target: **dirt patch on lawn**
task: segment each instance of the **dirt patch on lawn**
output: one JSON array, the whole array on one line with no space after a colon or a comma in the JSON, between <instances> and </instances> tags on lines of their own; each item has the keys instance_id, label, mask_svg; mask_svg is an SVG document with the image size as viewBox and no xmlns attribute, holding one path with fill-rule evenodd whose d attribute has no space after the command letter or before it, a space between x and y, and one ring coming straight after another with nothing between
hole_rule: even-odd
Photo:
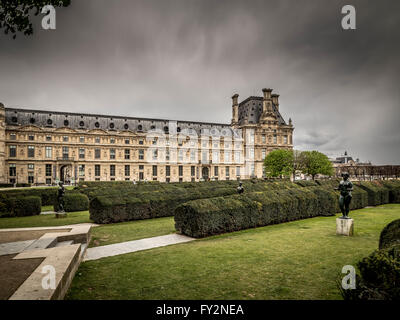
<instances>
[{"instance_id":1,"label":"dirt patch on lawn","mask_svg":"<svg viewBox=\"0 0 400 320\"><path fill-rule=\"evenodd\" d=\"M68 232L72 229L68 228L70 229L52 229L44 230L22 231L10 231L0 232L0 244L3 243L22 241L30 240L34 240L39 238L46 233L64 232Z\"/></svg>"},{"instance_id":2,"label":"dirt patch on lawn","mask_svg":"<svg viewBox=\"0 0 400 320\"><path fill-rule=\"evenodd\" d=\"M12 295L23 283L33 272L42 262L45 258L22 259L14 260L12 259L17 255L4 255L0 257L0 300L5 300L9 299Z\"/></svg>"}]
</instances>

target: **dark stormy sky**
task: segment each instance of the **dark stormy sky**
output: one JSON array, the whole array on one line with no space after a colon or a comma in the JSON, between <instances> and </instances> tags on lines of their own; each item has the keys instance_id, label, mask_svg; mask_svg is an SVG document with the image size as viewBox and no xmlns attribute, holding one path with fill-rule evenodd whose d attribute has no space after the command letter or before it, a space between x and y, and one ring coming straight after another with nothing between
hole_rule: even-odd
<instances>
[{"instance_id":1,"label":"dark stormy sky","mask_svg":"<svg viewBox=\"0 0 400 320\"><path fill-rule=\"evenodd\" d=\"M302 150L316 149L332 156L341 154L346 150L357 159L383 164L400 163L400 1L314 0L279 1L233 0L73 0L70 7L57 9L57 30L50 31L40 30L40 16L36 18L36 31L33 37L18 36L16 40L0 34L0 99L6 106L52 110L229 123L231 118L231 95L238 92L240 101L251 95L261 95L263 87L270 87L280 94L280 109L285 119L292 117L295 127L294 143L296 148ZM346 4L355 5L357 15L357 29L345 31L341 28L341 7Z\"/></svg>"}]
</instances>

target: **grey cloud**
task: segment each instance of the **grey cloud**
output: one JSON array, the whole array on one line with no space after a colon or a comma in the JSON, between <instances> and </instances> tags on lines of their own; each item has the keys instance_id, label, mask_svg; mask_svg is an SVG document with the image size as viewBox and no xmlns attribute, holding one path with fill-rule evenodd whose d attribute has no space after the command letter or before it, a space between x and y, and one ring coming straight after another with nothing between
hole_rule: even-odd
<instances>
[{"instance_id":1,"label":"grey cloud","mask_svg":"<svg viewBox=\"0 0 400 320\"><path fill-rule=\"evenodd\" d=\"M243 100L249 95L261 95L261 87L271 87L280 94L280 109L285 119L292 117L295 127L294 146L299 149L316 149L336 156L346 149L356 157L378 163L398 163L400 154L399 119L400 37L400 1L372 1L352 0L357 12L357 31L343 31L340 26L341 8L348 1L230 0L116 0L73 0L71 6L57 11L57 31L40 31L40 20L36 20L36 34L29 38L20 36L14 41L0 34L0 101L10 106L149 117L230 123L231 113L231 94L237 92Z\"/></svg>"}]
</instances>

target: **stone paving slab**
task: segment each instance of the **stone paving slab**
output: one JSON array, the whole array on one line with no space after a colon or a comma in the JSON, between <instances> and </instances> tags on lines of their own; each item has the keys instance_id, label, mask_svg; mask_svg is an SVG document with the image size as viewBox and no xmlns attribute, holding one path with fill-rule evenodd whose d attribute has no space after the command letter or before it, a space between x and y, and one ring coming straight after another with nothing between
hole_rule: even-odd
<instances>
[{"instance_id":1,"label":"stone paving slab","mask_svg":"<svg viewBox=\"0 0 400 320\"><path fill-rule=\"evenodd\" d=\"M168 235L160 236L125 242L102 246L90 248L87 249L86 254L83 261L95 260L106 257L124 254L160 247L181 243L183 243L195 240L195 239L183 235L175 234Z\"/></svg>"},{"instance_id":2,"label":"stone paving slab","mask_svg":"<svg viewBox=\"0 0 400 320\"><path fill-rule=\"evenodd\" d=\"M29 251L18 254L14 259L46 258L39 266L17 290L10 298L10 300L42 300L63 299L75 273L79 265L80 260L81 244L74 244L74 245ZM50 266L55 270L55 288L43 288L42 281L46 273L43 273L44 268Z\"/></svg>"},{"instance_id":3,"label":"stone paving slab","mask_svg":"<svg viewBox=\"0 0 400 320\"><path fill-rule=\"evenodd\" d=\"M0 232L19 231L27 231L46 230L65 229L70 229L81 226L87 226L89 225L93 227L98 226L97 224L91 223L81 223L79 224L75 224L59 226L40 227L36 227L16 228L8 228L0 229Z\"/></svg>"},{"instance_id":4,"label":"stone paving slab","mask_svg":"<svg viewBox=\"0 0 400 320\"><path fill-rule=\"evenodd\" d=\"M35 240L28 240L24 241L20 241L8 243L0 244L0 256L2 255L6 255L13 254L21 252L26 248L32 244Z\"/></svg>"}]
</instances>

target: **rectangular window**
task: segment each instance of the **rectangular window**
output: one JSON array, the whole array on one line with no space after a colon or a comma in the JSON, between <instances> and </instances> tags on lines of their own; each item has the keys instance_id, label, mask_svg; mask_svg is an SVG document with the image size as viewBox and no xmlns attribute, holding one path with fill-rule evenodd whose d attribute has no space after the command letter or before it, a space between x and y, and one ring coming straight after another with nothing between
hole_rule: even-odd
<instances>
[{"instance_id":1,"label":"rectangular window","mask_svg":"<svg viewBox=\"0 0 400 320\"><path fill-rule=\"evenodd\" d=\"M35 156L35 147L33 146L28 146L28 157L34 158Z\"/></svg>"},{"instance_id":2,"label":"rectangular window","mask_svg":"<svg viewBox=\"0 0 400 320\"><path fill-rule=\"evenodd\" d=\"M170 159L170 151L168 150L166 150L166 161L169 161Z\"/></svg>"},{"instance_id":3,"label":"rectangular window","mask_svg":"<svg viewBox=\"0 0 400 320\"><path fill-rule=\"evenodd\" d=\"M266 144L266 135L262 135L262 143L265 144Z\"/></svg>"},{"instance_id":4,"label":"rectangular window","mask_svg":"<svg viewBox=\"0 0 400 320\"><path fill-rule=\"evenodd\" d=\"M125 144L130 144L130 139L125 139Z\"/></svg>"},{"instance_id":5,"label":"rectangular window","mask_svg":"<svg viewBox=\"0 0 400 320\"><path fill-rule=\"evenodd\" d=\"M273 138L273 143L276 144L277 144L277 135L274 135Z\"/></svg>"},{"instance_id":6,"label":"rectangular window","mask_svg":"<svg viewBox=\"0 0 400 320\"><path fill-rule=\"evenodd\" d=\"M69 137L67 136L63 136L63 142L68 142L69 141Z\"/></svg>"},{"instance_id":7,"label":"rectangular window","mask_svg":"<svg viewBox=\"0 0 400 320\"><path fill-rule=\"evenodd\" d=\"M52 147L50 146L46 146L45 149L45 157L48 158L52 158Z\"/></svg>"},{"instance_id":8,"label":"rectangular window","mask_svg":"<svg viewBox=\"0 0 400 320\"><path fill-rule=\"evenodd\" d=\"M10 140L16 140L16 134L15 133L11 133L10 136Z\"/></svg>"},{"instance_id":9,"label":"rectangular window","mask_svg":"<svg viewBox=\"0 0 400 320\"><path fill-rule=\"evenodd\" d=\"M166 166L166 175L167 177L170 176L170 166Z\"/></svg>"},{"instance_id":10,"label":"rectangular window","mask_svg":"<svg viewBox=\"0 0 400 320\"><path fill-rule=\"evenodd\" d=\"M29 173L28 176L28 183L33 184L34 182L34 178L33 173Z\"/></svg>"},{"instance_id":11,"label":"rectangular window","mask_svg":"<svg viewBox=\"0 0 400 320\"><path fill-rule=\"evenodd\" d=\"M16 176L16 164L9 164L9 176Z\"/></svg>"},{"instance_id":12,"label":"rectangular window","mask_svg":"<svg viewBox=\"0 0 400 320\"><path fill-rule=\"evenodd\" d=\"M158 166L154 165L153 164L152 169L153 176L157 176L157 167Z\"/></svg>"},{"instance_id":13,"label":"rectangular window","mask_svg":"<svg viewBox=\"0 0 400 320\"><path fill-rule=\"evenodd\" d=\"M144 180L144 173L143 172L139 172L139 180Z\"/></svg>"},{"instance_id":14,"label":"rectangular window","mask_svg":"<svg viewBox=\"0 0 400 320\"><path fill-rule=\"evenodd\" d=\"M34 170L34 164L28 164L28 170Z\"/></svg>"},{"instance_id":15,"label":"rectangular window","mask_svg":"<svg viewBox=\"0 0 400 320\"><path fill-rule=\"evenodd\" d=\"M195 150L191 150L190 153L190 159L192 160L190 160L192 163L195 162Z\"/></svg>"},{"instance_id":16,"label":"rectangular window","mask_svg":"<svg viewBox=\"0 0 400 320\"><path fill-rule=\"evenodd\" d=\"M214 176L218 176L219 175L218 171L219 173L218 169L218 166L215 166L214 169Z\"/></svg>"},{"instance_id":17,"label":"rectangular window","mask_svg":"<svg viewBox=\"0 0 400 320\"><path fill-rule=\"evenodd\" d=\"M229 177L230 173L229 175L229 166L226 166L225 169L225 173L226 177Z\"/></svg>"},{"instance_id":18,"label":"rectangular window","mask_svg":"<svg viewBox=\"0 0 400 320\"><path fill-rule=\"evenodd\" d=\"M115 176L115 165L110 165L110 176Z\"/></svg>"},{"instance_id":19,"label":"rectangular window","mask_svg":"<svg viewBox=\"0 0 400 320\"><path fill-rule=\"evenodd\" d=\"M100 165L95 165L95 176L100 176Z\"/></svg>"},{"instance_id":20,"label":"rectangular window","mask_svg":"<svg viewBox=\"0 0 400 320\"><path fill-rule=\"evenodd\" d=\"M95 139L95 143L100 143L100 137L96 137Z\"/></svg>"},{"instance_id":21,"label":"rectangular window","mask_svg":"<svg viewBox=\"0 0 400 320\"><path fill-rule=\"evenodd\" d=\"M237 166L236 169L236 176L238 176L239 178L240 174L240 166Z\"/></svg>"},{"instance_id":22,"label":"rectangular window","mask_svg":"<svg viewBox=\"0 0 400 320\"><path fill-rule=\"evenodd\" d=\"M84 176L85 174L85 166L86 165L82 164L78 166L79 176Z\"/></svg>"},{"instance_id":23,"label":"rectangular window","mask_svg":"<svg viewBox=\"0 0 400 320\"><path fill-rule=\"evenodd\" d=\"M100 159L101 155L101 150L99 149L95 149L95 159Z\"/></svg>"},{"instance_id":24,"label":"rectangular window","mask_svg":"<svg viewBox=\"0 0 400 320\"><path fill-rule=\"evenodd\" d=\"M144 160L144 149L139 149L139 160Z\"/></svg>"},{"instance_id":25,"label":"rectangular window","mask_svg":"<svg viewBox=\"0 0 400 320\"><path fill-rule=\"evenodd\" d=\"M16 146L9 146L9 156L12 157L16 157Z\"/></svg>"},{"instance_id":26,"label":"rectangular window","mask_svg":"<svg viewBox=\"0 0 400 320\"><path fill-rule=\"evenodd\" d=\"M195 176L195 166L191 166L191 176Z\"/></svg>"},{"instance_id":27,"label":"rectangular window","mask_svg":"<svg viewBox=\"0 0 400 320\"><path fill-rule=\"evenodd\" d=\"M125 165L125 171L124 169L125 173L125 176L130 176L130 165Z\"/></svg>"},{"instance_id":28,"label":"rectangular window","mask_svg":"<svg viewBox=\"0 0 400 320\"><path fill-rule=\"evenodd\" d=\"M266 149L262 149L262 160L264 160L266 156Z\"/></svg>"},{"instance_id":29,"label":"rectangular window","mask_svg":"<svg viewBox=\"0 0 400 320\"><path fill-rule=\"evenodd\" d=\"M113 144L115 143L115 138L110 138L110 143Z\"/></svg>"},{"instance_id":30,"label":"rectangular window","mask_svg":"<svg viewBox=\"0 0 400 320\"><path fill-rule=\"evenodd\" d=\"M48 135L46 137L46 141L52 141L52 136Z\"/></svg>"},{"instance_id":31,"label":"rectangular window","mask_svg":"<svg viewBox=\"0 0 400 320\"><path fill-rule=\"evenodd\" d=\"M81 136L80 135L79 140L80 143L84 143L85 141L85 137Z\"/></svg>"},{"instance_id":32,"label":"rectangular window","mask_svg":"<svg viewBox=\"0 0 400 320\"><path fill-rule=\"evenodd\" d=\"M284 137L283 135L283 140L284 142L282 143L287 144L288 142L288 138L286 134Z\"/></svg>"},{"instance_id":33,"label":"rectangular window","mask_svg":"<svg viewBox=\"0 0 400 320\"><path fill-rule=\"evenodd\" d=\"M179 174L179 176L183 176L183 167L181 164L178 168Z\"/></svg>"},{"instance_id":34,"label":"rectangular window","mask_svg":"<svg viewBox=\"0 0 400 320\"><path fill-rule=\"evenodd\" d=\"M157 160L158 158L158 151L156 148L154 151L153 149L152 156L153 160Z\"/></svg>"},{"instance_id":35,"label":"rectangular window","mask_svg":"<svg viewBox=\"0 0 400 320\"><path fill-rule=\"evenodd\" d=\"M115 149L110 149L110 159L115 159Z\"/></svg>"},{"instance_id":36,"label":"rectangular window","mask_svg":"<svg viewBox=\"0 0 400 320\"><path fill-rule=\"evenodd\" d=\"M139 165L139 170L144 170L144 165Z\"/></svg>"},{"instance_id":37,"label":"rectangular window","mask_svg":"<svg viewBox=\"0 0 400 320\"><path fill-rule=\"evenodd\" d=\"M85 157L85 149L83 148L79 148L79 159L84 159Z\"/></svg>"},{"instance_id":38,"label":"rectangular window","mask_svg":"<svg viewBox=\"0 0 400 320\"><path fill-rule=\"evenodd\" d=\"M139 140L139 145L143 145L144 143L144 141L143 140Z\"/></svg>"},{"instance_id":39,"label":"rectangular window","mask_svg":"<svg viewBox=\"0 0 400 320\"><path fill-rule=\"evenodd\" d=\"M68 159L69 155L69 148L67 147L62 147L62 156L64 159Z\"/></svg>"},{"instance_id":40,"label":"rectangular window","mask_svg":"<svg viewBox=\"0 0 400 320\"><path fill-rule=\"evenodd\" d=\"M47 177L52 176L52 164L46 164L45 168L45 172Z\"/></svg>"},{"instance_id":41,"label":"rectangular window","mask_svg":"<svg viewBox=\"0 0 400 320\"><path fill-rule=\"evenodd\" d=\"M52 181L52 179L50 178L46 178L46 185L51 185Z\"/></svg>"},{"instance_id":42,"label":"rectangular window","mask_svg":"<svg viewBox=\"0 0 400 320\"><path fill-rule=\"evenodd\" d=\"M236 163L240 163L241 159L241 158L240 154L241 155L240 151L235 151L234 157L235 155L235 161Z\"/></svg>"},{"instance_id":43,"label":"rectangular window","mask_svg":"<svg viewBox=\"0 0 400 320\"><path fill-rule=\"evenodd\" d=\"M27 140L34 141L34 135L29 135L28 138L29 139Z\"/></svg>"},{"instance_id":44,"label":"rectangular window","mask_svg":"<svg viewBox=\"0 0 400 320\"><path fill-rule=\"evenodd\" d=\"M130 149L125 149L124 154L124 156L125 160L129 160L130 158Z\"/></svg>"}]
</instances>

